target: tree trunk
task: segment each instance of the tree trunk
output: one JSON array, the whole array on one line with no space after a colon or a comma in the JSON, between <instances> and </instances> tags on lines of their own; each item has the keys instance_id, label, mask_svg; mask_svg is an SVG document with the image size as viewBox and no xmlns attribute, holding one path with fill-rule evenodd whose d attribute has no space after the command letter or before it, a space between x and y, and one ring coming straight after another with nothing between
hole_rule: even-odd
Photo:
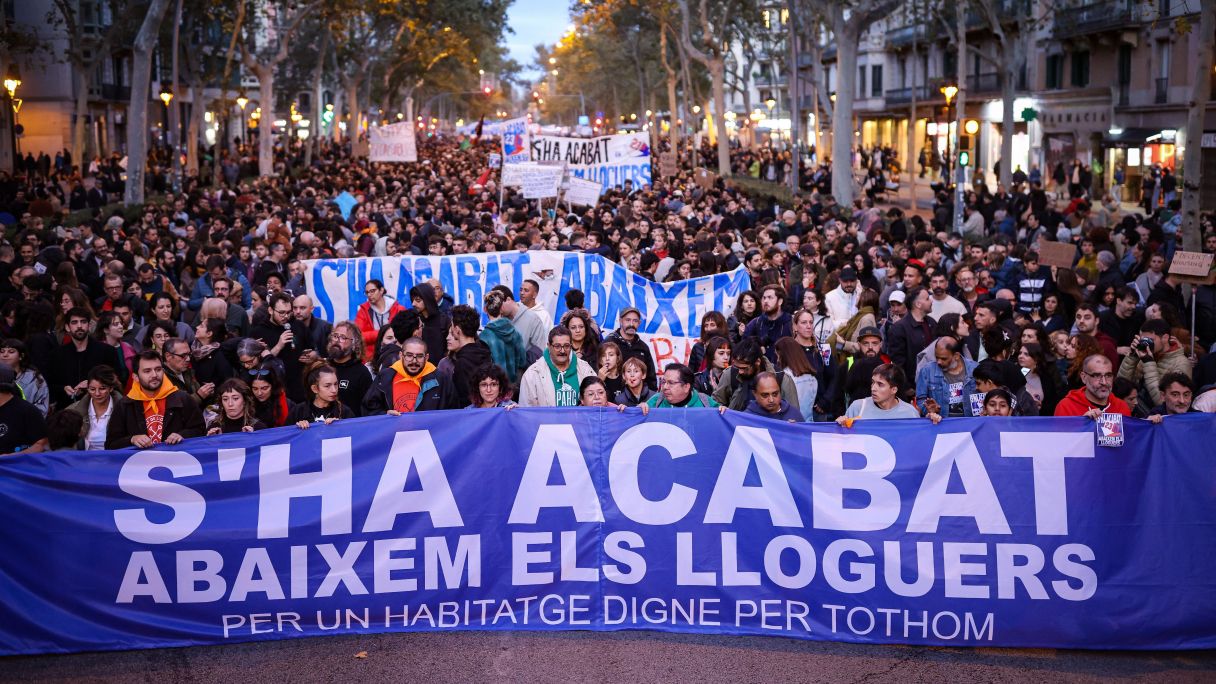
<instances>
[{"instance_id":1,"label":"tree trunk","mask_svg":"<svg viewBox=\"0 0 1216 684\"><path fill-rule=\"evenodd\" d=\"M965 6L957 6L955 10L956 14L957 60L957 85L955 125L952 137L955 143L954 147L953 174L955 186L953 216L953 232L961 234L963 225L963 214L965 169L957 163L959 152L959 142L965 117L966 89L967 89L966 74L967 55L966 50ZM972 164L974 164L975 154L972 150Z\"/></svg>"},{"instance_id":2,"label":"tree trunk","mask_svg":"<svg viewBox=\"0 0 1216 684\"><path fill-rule=\"evenodd\" d=\"M124 195L124 205L143 204L148 130L147 119L150 90L151 55L157 43L159 29L169 4L168 0L152 0L132 47L133 51L131 71L131 98L128 110L127 125L127 141L128 149L127 178Z\"/></svg>"},{"instance_id":3,"label":"tree trunk","mask_svg":"<svg viewBox=\"0 0 1216 684\"><path fill-rule=\"evenodd\" d=\"M1014 108L1015 96L1016 74L1017 67L1015 59L1011 59L1008 51L1004 51L1006 59L1002 75L1002 122L1001 157L999 167L999 184L1007 191L1012 191L1013 147L1013 140L1016 128L1016 124Z\"/></svg>"},{"instance_id":4,"label":"tree trunk","mask_svg":"<svg viewBox=\"0 0 1216 684\"><path fill-rule=\"evenodd\" d=\"M851 158L853 139L853 104L856 81L859 31L846 21L841 6L833 9L833 32L836 39L838 72L835 107L832 116L833 143L832 156L832 191L837 203L847 209L851 208L855 193L855 180L851 163Z\"/></svg>"},{"instance_id":5,"label":"tree trunk","mask_svg":"<svg viewBox=\"0 0 1216 684\"><path fill-rule=\"evenodd\" d=\"M719 175L724 178L732 175L730 160L729 142L725 126L725 66L721 57L711 60L708 68L711 76L714 101L714 125L718 133L717 140Z\"/></svg>"},{"instance_id":6,"label":"tree trunk","mask_svg":"<svg viewBox=\"0 0 1216 684\"><path fill-rule=\"evenodd\" d=\"M186 135L186 172L197 177L200 167L200 151L199 140L206 108L205 103L204 89L201 83L191 83L192 102ZM218 134L213 163L218 167L221 150L226 146L223 137L224 132L221 126Z\"/></svg>"},{"instance_id":7,"label":"tree trunk","mask_svg":"<svg viewBox=\"0 0 1216 684\"><path fill-rule=\"evenodd\" d=\"M253 70L259 81L259 98L262 111L259 123L259 138L258 159L259 175L263 177L274 175L274 160L273 153L275 112L274 87L275 65L259 65Z\"/></svg>"},{"instance_id":8,"label":"tree trunk","mask_svg":"<svg viewBox=\"0 0 1216 684\"><path fill-rule=\"evenodd\" d=\"M89 111L88 104L94 63L75 65L74 74L76 85L75 120L73 127L72 144L71 149L74 161L81 166L82 176L88 167L87 155L86 122Z\"/></svg>"},{"instance_id":9,"label":"tree trunk","mask_svg":"<svg viewBox=\"0 0 1216 684\"><path fill-rule=\"evenodd\" d=\"M1210 76L1213 69L1214 35L1216 31L1216 3L1203 2L1198 30L1199 41L1198 50L1193 56L1194 77L1192 94L1188 109L1186 135L1186 146L1184 160L1182 206L1183 220L1181 230L1182 250L1199 252L1201 244L1201 226L1199 221L1202 148L1201 144L1204 127L1205 110L1212 94Z\"/></svg>"},{"instance_id":10,"label":"tree trunk","mask_svg":"<svg viewBox=\"0 0 1216 684\"><path fill-rule=\"evenodd\" d=\"M789 65L787 69L788 109L790 122L791 170L787 179L792 193L796 194L799 189L799 168L801 156L800 152L801 134L801 114L799 98L799 75L797 53L797 12L790 12L787 22L787 34L789 61Z\"/></svg>"},{"instance_id":11,"label":"tree trunk","mask_svg":"<svg viewBox=\"0 0 1216 684\"><path fill-rule=\"evenodd\" d=\"M321 119L324 108L322 100L322 76L329 46L330 35L328 31L324 31L316 65L313 72L312 87L312 94L313 106L310 138L305 150L305 167L311 167L314 148L319 152Z\"/></svg>"},{"instance_id":12,"label":"tree trunk","mask_svg":"<svg viewBox=\"0 0 1216 684\"><path fill-rule=\"evenodd\" d=\"M676 93L677 81L677 73L670 63L667 51L668 47L667 30L666 23L660 26L660 49L661 63L667 75L666 83L669 106L669 118L671 124L669 138L672 151L676 153L678 159L681 135L679 110Z\"/></svg>"},{"instance_id":13,"label":"tree trunk","mask_svg":"<svg viewBox=\"0 0 1216 684\"><path fill-rule=\"evenodd\" d=\"M415 101L414 96L415 88L412 87L407 90L404 101L404 120L410 122L411 125L415 125Z\"/></svg>"},{"instance_id":14,"label":"tree trunk","mask_svg":"<svg viewBox=\"0 0 1216 684\"><path fill-rule=\"evenodd\" d=\"M340 89L334 92L334 116L331 122L331 137L334 143L340 143L342 139L342 133L340 123L344 117L345 105L343 92Z\"/></svg>"},{"instance_id":15,"label":"tree trunk","mask_svg":"<svg viewBox=\"0 0 1216 684\"><path fill-rule=\"evenodd\" d=\"M357 140L360 132L361 111L359 105L359 100L358 91L359 83L358 79L348 79L344 78L342 82L345 88L346 94L346 103L350 116L350 120L347 131L347 138L352 141Z\"/></svg>"},{"instance_id":16,"label":"tree trunk","mask_svg":"<svg viewBox=\"0 0 1216 684\"><path fill-rule=\"evenodd\" d=\"M182 135L180 122L182 101L178 75L179 55L179 43L183 0L177 0L172 36L171 51L172 56L171 79L172 91L175 99L171 101L168 114L169 145L171 154L172 188L174 193L181 193L181 179L182 173L180 148Z\"/></svg>"}]
</instances>

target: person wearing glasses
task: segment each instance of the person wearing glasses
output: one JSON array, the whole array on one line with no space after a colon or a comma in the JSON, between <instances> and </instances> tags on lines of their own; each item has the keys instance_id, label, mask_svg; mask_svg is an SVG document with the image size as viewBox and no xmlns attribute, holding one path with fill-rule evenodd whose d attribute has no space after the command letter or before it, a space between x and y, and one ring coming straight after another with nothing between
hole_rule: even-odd
<instances>
[{"instance_id":1,"label":"person wearing glasses","mask_svg":"<svg viewBox=\"0 0 1216 684\"><path fill-rule=\"evenodd\" d=\"M363 346L360 332L354 324L348 321L343 321L334 325L329 335L326 349L329 363L335 370L339 379L339 396L343 404L349 407L358 416L362 415L362 401L372 384L373 376L363 361Z\"/></svg>"},{"instance_id":2,"label":"person wearing glasses","mask_svg":"<svg viewBox=\"0 0 1216 684\"><path fill-rule=\"evenodd\" d=\"M587 363L573 354L572 336L568 328L559 325L549 330L547 347L541 358L528 367L520 379L519 405L527 407L567 407L578 406L580 402L580 389L583 379L596 374L595 370Z\"/></svg>"},{"instance_id":3,"label":"person wearing glasses","mask_svg":"<svg viewBox=\"0 0 1216 684\"><path fill-rule=\"evenodd\" d=\"M1103 413L1116 413L1130 417L1131 411L1127 404L1112 393L1113 382L1115 377L1113 365L1104 354L1092 354L1084 360L1080 374L1083 386L1068 393L1056 406L1054 416L1083 416L1095 420Z\"/></svg>"},{"instance_id":4,"label":"person wearing glasses","mask_svg":"<svg viewBox=\"0 0 1216 684\"><path fill-rule=\"evenodd\" d=\"M286 396L280 375L269 364L246 370L246 374L254 400L254 412L257 419L270 428L281 427L287 424L287 419L294 404Z\"/></svg>"},{"instance_id":5,"label":"person wearing glasses","mask_svg":"<svg viewBox=\"0 0 1216 684\"><path fill-rule=\"evenodd\" d=\"M396 314L405 308L398 302L388 297L383 282L377 279L371 279L364 285L364 292L368 300L358 307L355 323L361 332L365 358L373 358L378 334L381 329L391 321Z\"/></svg>"},{"instance_id":6,"label":"person wearing glasses","mask_svg":"<svg viewBox=\"0 0 1216 684\"><path fill-rule=\"evenodd\" d=\"M645 416L651 408L717 408L721 414L726 411L726 406L721 406L712 398L694 389L695 375L688 366L681 364L670 364L664 371L659 391L652 396L645 402L638 405Z\"/></svg>"},{"instance_id":7,"label":"person wearing glasses","mask_svg":"<svg viewBox=\"0 0 1216 684\"><path fill-rule=\"evenodd\" d=\"M419 411L453 409L459 406L450 377L436 370L436 366L429 361L426 342L416 336L404 341L398 360L390 366L382 369L363 399L363 416L386 415L396 416Z\"/></svg>"}]
</instances>

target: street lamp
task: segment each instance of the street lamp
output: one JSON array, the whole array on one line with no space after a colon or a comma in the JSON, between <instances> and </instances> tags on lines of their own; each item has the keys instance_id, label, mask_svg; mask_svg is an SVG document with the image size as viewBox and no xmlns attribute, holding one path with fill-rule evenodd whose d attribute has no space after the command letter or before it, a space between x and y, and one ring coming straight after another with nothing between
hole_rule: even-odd
<instances>
[{"instance_id":1,"label":"street lamp","mask_svg":"<svg viewBox=\"0 0 1216 684\"><path fill-rule=\"evenodd\" d=\"M953 83L940 88L940 92L942 92L946 99L947 106L948 108L952 100L958 92L958 88Z\"/></svg>"},{"instance_id":2,"label":"street lamp","mask_svg":"<svg viewBox=\"0 0 1216 684\"><path fill-rule=\"evenodd\" d=\"M16 63L9 66L8 72L3 82L3 85L11 101L15 97L15 93L17 89L22 83Z\"/></svg>"},{"instance_id":3,"label":"street lamp","mask_svg":"<svg viewBox=\"0 0 1216 684\"><path fill-rule=\"evenodd\" d=\"M17 66L15 63L10 65L3 84L8 96L13 119L13 124L10 128L11 142L15 157L20 155L20 149L18 145L17 131L18 127L17 119L18 111L18 106L15 96L15 92L22 83Z\"/></svg>"},{"instance_id":4,"label":"street lamp","mask_svg":"<svg viewBox=\"0 0 1216 684\"><path fill-rule=\"evenodd\" d=\"M771 96L765 100L765 104L770 112L772 111L776 104L776 100Z\"/></svg>"},{"instance_id":5,"label":"street lamp","mask_svg":"<svg viewBox=\"0 0 1216 684\"><path fill-rule=\"evenodd\" d=\"M241 91L235 101L242 111L243 113L249 101L244 92Z\"/></svg>"},{"instance_id":6,"label":"street lamp","mask_svg":"<svg viewBox=\"0 0 1216 684\"><path fill-rule=\"evenodd\" d=\"M159 94L159 99L165 104L166 110L169 106L174 96L171 86L165 85L162 88Z\"/></svg>"},{"instance_id":7,"label":"street lamp","mask_svg":"<svg viewBox=\"0 0 1216 684\"><path fill-rule=\"evenodd\" d=\"M555 65L557 61L555 57L550 57L547 62L551 65Z\"/></svg>"}]
</instances>

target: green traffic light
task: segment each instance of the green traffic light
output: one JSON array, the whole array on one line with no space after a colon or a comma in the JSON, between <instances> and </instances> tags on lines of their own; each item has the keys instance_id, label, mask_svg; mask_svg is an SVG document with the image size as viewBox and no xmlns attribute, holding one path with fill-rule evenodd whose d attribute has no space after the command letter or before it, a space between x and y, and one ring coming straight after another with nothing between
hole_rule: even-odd
<instances>
[{"instance_id":1,"label":"green traffic light","mask_svg":"<svg viewBox=\"0 0 1216 684\"><path fill-rule=\"evenodd\" d=\"M966 167L970 165L970 152L965 151L960 152L958 162L961 167Z\"/></svg>"}]
</instances>

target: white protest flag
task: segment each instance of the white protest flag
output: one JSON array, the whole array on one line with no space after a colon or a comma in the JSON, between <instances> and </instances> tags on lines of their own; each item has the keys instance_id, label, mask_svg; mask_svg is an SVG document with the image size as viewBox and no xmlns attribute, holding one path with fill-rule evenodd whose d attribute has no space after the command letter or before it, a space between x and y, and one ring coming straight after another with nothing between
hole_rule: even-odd
<instances>
[{"instance_id":1,"label":"white protest flag","mask_svg":"<svg viewBox=\"0 0 1216 684\"><path fill-rule=\"evenodd\" d=\"M565 200L573 205L586 206L594 206L598 203L603 187L601 183L573 177L568 179L568 186L565 192Z\"/></svg>"},{"instance_id":2,"label":"white protest flag","mask_svg":"<svg viewBox=\"0 0 1216 684\"><path fill-rule=\"evenodd\" d=\"M559 187L565 171L563 166L528 166L523 169L521 182L523 198L530 199L554 198L558 196Z\"/></svg>"},{"instance_id":3,"label":"white protest flag","mask_svg":"<svg viewBox=\"0 0 1216 684\"><path fill-rule=\"evenodd\" d=\"M417 156L415 135L413 124L406 122L388 125L371 127L369 131L369 161L374 162L417 162Z\"/></svg>"}]
</instances>

